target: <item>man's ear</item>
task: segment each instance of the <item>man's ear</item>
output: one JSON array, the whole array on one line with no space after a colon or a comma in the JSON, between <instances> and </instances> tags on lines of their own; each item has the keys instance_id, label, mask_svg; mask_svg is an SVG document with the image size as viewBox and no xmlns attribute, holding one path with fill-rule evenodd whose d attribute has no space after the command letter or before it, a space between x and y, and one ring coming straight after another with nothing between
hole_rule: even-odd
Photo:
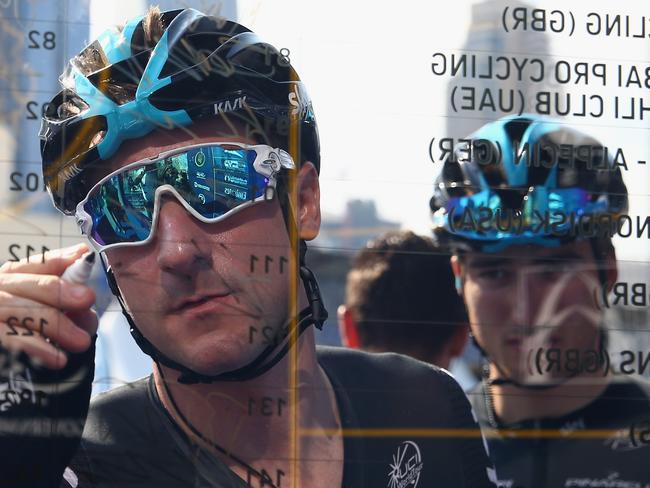
<instances>
[{"instance_id":1,"label":"man's ear","mask_svg":"<svg viewBox=\"0 0 650 488\"><path fill-rule=\"evenodd\" d=\"M315 167L311 162L308 161L303 163L299 171L298 177L299 233L302 240L312 240L318 235L321 222L319 177Z\"/></svg>"},{"instance_id":2,"label":"man's ear","mask_svg":"<svg viewBox=\"0 0 650 488\"><path fill-rule=\"evenodd\" d=\"M465 324L457 324L456 326L457 328L450 339L449 344L449 350L451 358L461 356L463 352L469 337L469 326Z\"/></svg>"},{"instance_id":3,"label":"man's ear","mask_svg":"<svg viewBox=\"0 0 650 488\"><path fill-rule=\"evenodd\" d=\"M617 283L618 276L617 263L616 252L614 247L612 246L608 252L606 260L604 264L605 268L607 293L610 293L615 283Z\"/></svg>"},{"instance_id":4,"label":"man's ear","mask_svg":"<svg viewBox=\"0 0 650 488\"><path fill-rule=\"evenodd\" d=\"M455 279L455 287L458 294L462 296L462 275L461 264L457 256L453 255L450 259L451 266Z\"/></svg>"},{"instance_id":5,"label":"man's ear","mask_svg":"<svg viewBox=\"0 0 650 488\"><path fill-rule=\"evenodd\" d=\"M339 329L342 342L344 346L356 349L360 347L357 328L351 311L344 305L340 305L337 310Z\"/></svg>"}]
</instances>

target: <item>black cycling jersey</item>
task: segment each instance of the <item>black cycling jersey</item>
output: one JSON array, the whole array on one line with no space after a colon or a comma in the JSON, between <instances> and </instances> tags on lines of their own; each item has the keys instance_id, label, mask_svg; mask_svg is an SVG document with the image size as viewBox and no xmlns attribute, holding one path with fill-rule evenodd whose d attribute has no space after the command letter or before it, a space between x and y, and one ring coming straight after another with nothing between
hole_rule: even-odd
<instances>
[{"instance_id":1,"label":"black cycling jersey","mask_svg":"<svg viewBox=\"0 0 650 488\"><path fill-rule=\"evenodd\" d=\"M328 376L334 388L343 429L409 429L406 433L389 436L344 437L344 463L343 486L351 488L375 487L426 488L434 487L457 488L495 487L489 478L495 478L480 435L456 436L450 429L464 429L473 434L478 432L469 403L456 381L447 372L398 354L370 354L347 349L318 347L318 361ZM212 454L193 443L171 419L161 405L151 376L98 396L92 401L81 446L67 471L61 487L95 488L114 487L128 488L143 487L233 487L266 486L255 478L250 485L237 476ZM269 479L276 483L276 473L268 469ZM432 434L432 429L448 429L442 433ZM412 429L426 429L420 434Z\"/></svg>"},{"instance_id":2,"label":"black cycling jersey","mask_svg":"<svg viewBox=\"0 0 650 488\"><path fill-rule=\"evenodd\" d=\"M499 487L518 488L608 487L650 488L650 398L650 385L628 381L622 382L612 382L600 396L584 407L562 417L533 419L510 424L503 423L494 414L486 386L482 383L469 396L482 428L512 429L525 431L529 438L520 438L509 436L488 436L489 453L498 473L498 483ZM574 432L582 437L567 437ZM534 431L540 431L540 437L534 436Z\"/></svg>"},{"instance_id":3,"label":"black cycling jersey","mask_svg":"<svg viewBox=\"0 0 650 488\"><path fill-rule=\"evenodd\" d=\"M24 353L15 355L0 346L0 487L5 488L49 488L58 486L66 466L75 452L81 438L88 407L94 372L94 345L83 354L70 354L65 368L61 370L52 370L35 366Z\"/></svg>"},{"instance_id":4,"label":"black cycling jersey","mask_svg":"<svg viewBox=\"0 0 650 488\"><path fill-rule=\"evenodd\" d=\"M81 354L70 354L65 370L52 371L32 365L26 355L13 356L0 347L0 486L10 488L93 487L250 487L215 457L191 442L170 418L158 399L151 376L100 396L88 408L93 374L94 347ZM393 354L374 355L346 349L318 347L318 361L333 385L343 429L368 430L368 435L344 437L343 487L383 486L409 488L437 486L446 487L494 487L495 474L489 463L467 400L457 383L444 371L404 356ZM251 479L261 486L280 485L270 473L267 480ZM377 436L377 429L394 429L393 435ZM471 434L457 436L458 430ZM83 440L77 449L83 429Z\"/></svg>"}]
</instances>

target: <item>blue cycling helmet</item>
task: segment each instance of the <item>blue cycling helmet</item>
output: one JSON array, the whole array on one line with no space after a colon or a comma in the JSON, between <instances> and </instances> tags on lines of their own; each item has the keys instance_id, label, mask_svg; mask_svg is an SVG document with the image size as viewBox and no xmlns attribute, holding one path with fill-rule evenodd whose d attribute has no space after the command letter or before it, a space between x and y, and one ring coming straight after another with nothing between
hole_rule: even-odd
<instances>
[{"instance_id":1,"label":"blue cycling helmet","mask_svg":"<svg viewBox=\"0 0 650 488\"><path fill-rule=\"evenodd\" d=\"M70 216L95 183L113 170L108 162L125 140L141 138L156 129L171 129L190 126L198 121L221 118L228 123L237 122L246 128L246 135L263 143L289 150L297 145L296 164L311 161L318 171L320 167L318 132L311 102L303 85L287 58L244 26L188 8L163 12L153 9L145 16L130 20L124 26L108 29L70 61L60 79L63 89L46 105L40 132L44 181L55 206ZM129 323L132 335L141 349L156 361L180 372L179 381L186 383L224 381L243 381L263 374L282 359L294 342L285 340L296 329L298 336L312 324L321 329L327 316L316 279L305 263L306 243L300 240L299 268L309 305L257 357L245 366L214 376L204 375L179 363L162 353L139 330L124 301L111 268L102 260L111 291L116 296ZM286 190L277 192L288 227Z\"/></svg>"},{"instance_id":2,"label":"blue cycling helmet","mask_svg":"<svg viewBox=\"0 0 650 488\"><path fill-rule=\"evenodd\" d=\"M628 212L627 190L620 171L605 147L598 141L556 120L526 114L521 116L508 116L485 125L456 145L453 152L448 155L436 183L430 204L433 215L433 233L439 241L453 248L486 252L498 252L511 245L530 244L552 247L578 239L611 235L617 217Z\"/></svg>"},{"instance_id":3,"label":"blue cycling helmet","mask_svg":"<svg viewBox=\"0 0 650 488\"><path fill-rule=\"evenodd\" d=\"M259 138L270 137L265 131L271 127L273 141L286 150L289 146L289 133L298 133L300 163L308 159L320 170L318 133L311 102L303 85L287 58L244 26L188 8L160 13L163 32L152 45L147 44L142 16L132 19L122 27L108 29L70 61L60 79L63 89L46 106L40 132L44 180L56 207L70 216L94 183L109 172L104 162L116 152L124 140L142 137L156 128L172 128L188 126L199 120L214 117L238 117ZM100 69L87 71L87 58L99 60ZM115 86L122 88L120 98L115 95Z\"/></svg>"}]
</instances>

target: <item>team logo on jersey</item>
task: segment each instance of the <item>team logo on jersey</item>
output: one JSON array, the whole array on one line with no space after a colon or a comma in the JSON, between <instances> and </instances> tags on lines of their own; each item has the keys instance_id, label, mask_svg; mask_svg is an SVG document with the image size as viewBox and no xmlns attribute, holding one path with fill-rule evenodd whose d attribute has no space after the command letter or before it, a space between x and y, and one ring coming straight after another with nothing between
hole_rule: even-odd
<instances>
[{"instance_id":1,"label":"team logo on jersey","mask_svg":"<svg viewBox=\"0 0 650 488\"><path fill-rule=\"evenodd\" d=\"M423 466L419 447L413 441L404 441L398 448L396 454L393 454L393 461L390 465L388 488L415 488L418 483Z\"/></svg>"},{"instance_id":2,"label":"team logo on jersey","mask_svg":"<svg viewBox=\"0 0 650 488\"><path fill-rule=\"evenodd\" d=\"M620 429L612 436L604 440L604 444L614 451L630 451L650 446L650 421L646 420L638 423L632 423L629 428Z\"/></svg>"}]
</instances>

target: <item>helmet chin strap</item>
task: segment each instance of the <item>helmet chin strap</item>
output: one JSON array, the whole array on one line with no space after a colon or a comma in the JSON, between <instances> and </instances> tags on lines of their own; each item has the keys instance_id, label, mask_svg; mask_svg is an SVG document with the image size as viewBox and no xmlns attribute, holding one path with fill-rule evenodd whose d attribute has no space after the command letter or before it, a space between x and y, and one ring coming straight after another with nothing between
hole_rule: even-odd
<instances>
[{"instance_id":1,"label":"helmet chin strap","mask_svg":"<svg viewBox=\"0 0 650 488\"><path fill-rule=\"evenodd\" d=\"M489 376L489 368L486 363L483 372L485 380L489 386L506 385L512 385L518 388L532 390L546 390L554 388L563 384L575 375L568 377L557 383L548 384L532 385L525 384L508 377L507 373L501 369L501 368L496 362L492 361L484 348L480 344L474 335L470 335L471 339L473 343L487 363L492 364L497 369L501 376L500 378L490 379Z\"/></svg>"},{"instance_id":2,"label":"helmet chin strap","mask_svg":"<svg viewBox=\"0 0 650 488\"><path fill-rule=\"evenodd\" d=\"M116 297L129 324L131 334L141 350L156 362L179 372L178 382L186 384L243 381L255 378L265 373L282 360L289 350L293 341L287 340L295 333L298 337L312 324L321 330L328 315L323 302L319 287L313 273L305 264L305 258L307 247L305 242L300 240L300 260L299 273L302 280L309 304L306 308L299 312L298 316L288 322L288 326L281 329L284 331L278 340L268 346L252 361L243 367L216 375L206 375L195 371L171 359L154 346L142 333L137 326L118 287L113 271L105 260L105 256L101 254L101 261L112 293Z\"/></svg>"},{"instance_id":3,"label":"helmet chin strap","mask_svg":"<svg viewBox=\"0 0 650 488\"><path fill-rule=\"evenodd\" d=\"M490 386L511 385L521 389L541 391L552 389L563 385L580 374L578 371L567 376L558 381L552 383L538 384L527 384L519 382L512 378L508 377L507 373L494 361L492 361L484 348L480 344L474 335L471 335L471 340L486 361L494 366L502 377L491 379L489 377L489 370L487 366L484 369L485 380ZM601 327L599 334L599 345L601 352L599 359L600 366L604 365L604 356L603 351L605 339L605 333Z\"/></svg>"}]
</instances>

